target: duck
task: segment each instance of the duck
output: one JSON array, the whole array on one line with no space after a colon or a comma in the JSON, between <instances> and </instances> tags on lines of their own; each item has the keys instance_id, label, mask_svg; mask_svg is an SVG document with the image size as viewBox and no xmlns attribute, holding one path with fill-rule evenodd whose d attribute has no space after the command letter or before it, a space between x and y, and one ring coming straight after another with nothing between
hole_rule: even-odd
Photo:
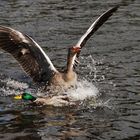
<instances>
[{"instance_id":1,"label":"duck","mask_svg":"<svg viewBox=\"0 0 140 140\"><path fill-rule=\"evenodd\" d=\"M79 104L79 101L73 102L75 101L69 101L71 100L67 97L69 96L61 95L55 96L49 97L51 96L45 97L36 97L31 94L32 93L26 92L22 92L24 93L14 96L14 99L18 100L22 100L21 99L25 101L30 101L30 103L35 105L46 106L44 105L49 106L59 107L66 106L74 106Z\"/></svg>"},{"instance_id":2,"label":"duck","mask_svg":"<svg viewBox=\"0 0 140 140\"><path fill-rule=\"evenodd\" d=\"M36 102L38 104L55 104L57 98L59 103L69 104L69 100L65 99L68 98L60 94L62 90L66 90L70 88L75 86L77 82L77 75L75 71L76 66L79 64L79 56L82 49L91 36L113 15L113 13L117 11L119 5L116 6L108 10L98 17L91 25L74 46L68 48L67 63L66 67L63 71L59 71L53 64L51 60L45 52L35 40L28 35L24 34L21 32L10 27L0 25L0 49L1 49L11 54L18 62L24 71L33 81L33 82L38 83L44 87L43 90L46 91L51 91L52 94L46 98L44 97L32 100L32 102ZM22 94L22 98L26 97L29 94Z\"/></svg>"}]
</instances>

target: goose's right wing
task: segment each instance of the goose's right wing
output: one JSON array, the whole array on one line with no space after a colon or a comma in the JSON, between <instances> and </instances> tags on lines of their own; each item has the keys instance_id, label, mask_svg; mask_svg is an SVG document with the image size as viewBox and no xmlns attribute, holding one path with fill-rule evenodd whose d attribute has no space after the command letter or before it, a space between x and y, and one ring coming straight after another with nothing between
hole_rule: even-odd
<instances>
[{"instance_id":1,"label":"goose's right wing","mask_svg":"<svg viewBox=\"0 0 140 140\"><path fill-rule=\"evenodd\" d=\"M86 43L91 36L106 22L111 15L112 17L112 15L116 10L117 12L117 10L119 6L120 5L118 5L114 7L105 12L95 20L85 33L80 39L75 46L82 48ZM78 57L80 52L77 54L77 58Z\"/></svg>"},{"instance_id":2,"label":"goose's right wing","mask_svg":"<svg viewBox=\"0 0 140 140\"><path fill-rule=\"evenodd\" d=\"M53 65L49 58L38 44L30 37L26 35L25 35L18 31L8 27L2 26L0 26L0 48L10 53L20 64L26 73L36 82L45 82L49 81L50 78L54 72L58 72L57 71Z\"/></svg>"}]
</instances>

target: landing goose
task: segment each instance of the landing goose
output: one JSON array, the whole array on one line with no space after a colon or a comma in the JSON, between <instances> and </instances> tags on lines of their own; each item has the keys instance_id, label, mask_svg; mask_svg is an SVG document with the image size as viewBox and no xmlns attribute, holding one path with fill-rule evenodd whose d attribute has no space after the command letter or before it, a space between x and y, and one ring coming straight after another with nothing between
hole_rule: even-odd
<instances>
[{"instance_id":1,"label":"landing goose","mask_svg":"<svg viewBox=\"0 0 140 140\"><path fill-rule=\"evenodd\" d=\"M115 6L102 14L102 15L97 18L79 40L76 45L73 46L68 49L67 62L66 70L63 72L59 72L54 66L50 59L43 50L32 38L27 35L20 32L12 28L3 26L0 26L0 48L10 53L19 63L25 72L32 78L34 82L39 83L44 83L46 87L52 86L55 87L60 87L66 89L70 87L75 85L77 80L77 76L74 70L74 66L78 61L79 55L83 46L85 46L86 43L91 36L97 31L99 27L105 23L108 19L118 8L118 6Z\"/></svg>"}]
</instances>

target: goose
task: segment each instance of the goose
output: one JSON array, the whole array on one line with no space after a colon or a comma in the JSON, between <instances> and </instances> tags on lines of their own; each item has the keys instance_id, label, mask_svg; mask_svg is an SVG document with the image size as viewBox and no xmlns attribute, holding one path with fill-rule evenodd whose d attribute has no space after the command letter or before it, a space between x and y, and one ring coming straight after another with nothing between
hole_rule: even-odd
<instances>
[{"instance_id":1,"label":"goose","mask_svg":"<svg viewBox=\"0 0 140 140\"><path fill-rule=\"evenodd\" d=\"M115 11L117 11L117 10L119 6L118 5L110 9L105 12L94 21L88 29L81 37L77 43L77 44L69 48L68 47L67 63L66 68L65 70L60 72L53 64L49 57L48 56L40 46L29 36L20 32L20 31L14 29L10 27L2 26L0 26L0 48L5 51L11 54L18 62L27 75L32 78L32 80L36 83L43 83L45 91L46 90L50 89L54 90L57 89L59 94L62 89L67 89L76 85L77 79L77 75L74 68L79 62L79 60L78 60L81 50L89 39L99 28L101 26L108 20L110 16L112 16ZM47 102L56 102L56 97L52 96L54 97L45 99L43 98L35 99L34 102L41 103L41 101L45 104L50 104ZM62 102L66 101L66 98L60 95L58 99Z\"/></svg>"}]
</instances>

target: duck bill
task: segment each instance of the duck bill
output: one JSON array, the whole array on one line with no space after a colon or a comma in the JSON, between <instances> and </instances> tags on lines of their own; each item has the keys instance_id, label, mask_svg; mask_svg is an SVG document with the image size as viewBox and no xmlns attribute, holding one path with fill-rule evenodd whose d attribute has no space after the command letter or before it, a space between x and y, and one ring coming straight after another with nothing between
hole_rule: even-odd
<instances>
[{"instance_id":1,"label":"duck bill","mask_svg":"<svg viewBox=\"0 0 140 140\"><path fill-rule=\"evenodd\" d=\"M13 99L20 100L22 99L22 95L17 95L13 97L15 98Z\"/></svg>"}]
</instances>

